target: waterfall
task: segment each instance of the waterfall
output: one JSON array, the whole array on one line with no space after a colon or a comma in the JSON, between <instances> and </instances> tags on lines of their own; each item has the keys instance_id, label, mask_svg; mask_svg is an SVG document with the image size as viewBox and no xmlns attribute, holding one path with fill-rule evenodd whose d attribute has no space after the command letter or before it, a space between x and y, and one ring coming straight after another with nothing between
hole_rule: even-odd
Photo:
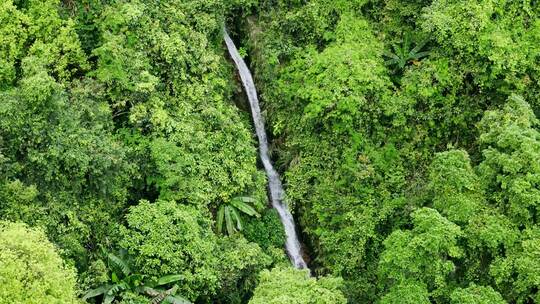
<instances>
[{"instance_id":1,"label":"waterfall","mask_svg":"<svg viewBox=\"0 0 540 304\"><path fill-rule=\"evenodd\" d=\"M237 48L225 29L224 30L224 38L230 55L234 61L238 70L250 104L251 110L259 145L260 158L262 162L268 178L269 189L272 206L277 210L281 221L284 227L286 236L286 242L285 247L293 265L297 268L307 268L307 265L302 256L302 252L296 231L293 217L287 206L282 199L284 193L280 177L271 162L269 157L267 136L265 130L264 122L262 117L256 90L251 73L246 64L238 52Z\"/></svg>"}]
</instances>

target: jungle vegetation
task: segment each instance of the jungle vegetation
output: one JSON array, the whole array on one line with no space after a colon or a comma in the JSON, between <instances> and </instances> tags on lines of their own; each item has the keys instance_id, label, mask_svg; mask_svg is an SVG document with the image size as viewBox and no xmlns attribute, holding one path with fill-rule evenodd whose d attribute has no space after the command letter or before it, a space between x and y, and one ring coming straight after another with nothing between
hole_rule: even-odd
<instances>
[{"instance_id":1,"label":"jungle vegetation","mask_svg":"<svg viewBox=\"0 0 540 304\"><path fill-rule=\"evenodd\" d=\"M521 304L540 303L540 43L540 2L533 0L1 0L0 5L0 303L230 303L317 304L350 303ZM283 226L268 202L265 174L258 160L257 142L241 85L223 44L223 25L228 28L254 74L272 144L272 156L285 186L287 201L297 221L311 271L292 269L285 253Z\"/></svg>"}]
</instances>

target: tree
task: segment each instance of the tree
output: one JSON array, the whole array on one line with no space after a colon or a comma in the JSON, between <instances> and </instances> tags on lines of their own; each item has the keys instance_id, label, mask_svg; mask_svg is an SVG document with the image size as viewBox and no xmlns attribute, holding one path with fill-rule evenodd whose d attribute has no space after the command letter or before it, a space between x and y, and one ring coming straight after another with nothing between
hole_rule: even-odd
<instances>
[{"instance_id":1,"label":"tree","mask_svg":"<svg viewBox=\"0 0 540 304\"><path fill-rule=\"evenodd\" d=\"M406 304L430 304L429 293L426 284L418 282L414 280L405 280L391 287L387 293L383 295L380 301L380 304L399 304L397 303Z\"/></svg>"},{"instance_id":2,"label":"tree","mask_svg":"<svg viewBox=\"0 0 540 304\"><path fill-rule=\"evenodd\" d=\"M263 212L260 218L248 220L244 225L243 234L248 241L257 243L265 250L271 247L276 248L282 248L285 243L285 233L283 225L276 210L272 208L273 209L268 209Z\"/></svg>"},{"instance_id":3,"label":"tree","mask_svg":"<svg viewBox=\"0 0 540 304\"><path fill-rule=\"evenodd\" d=\"M540 276L540 253L540 230L537 226L525 230L521 233L520 238L516 245L506 251L506 255L497 257L490 267L489 272L495 281L497 287L509 302L522 303L526 303L532 300L534 302L540 300L540 293L537 291L540 286L538 279Z\"/></svg>"},{"instance_id":4,"label":"tree","mask_svg":"<svg viewBox=\"0 0 540 304\"><path fill-rule=\"evenodd\" d=\"M474 277L476 282L480 282L488 284L492 282L489 272L490 264L506 250L512 249L519 236L519 231L507 217L496 209L487 204L480 180L472 168L468 154L462 150L451 150L436 154L435 158L430 167L430 181L429 188L433 197L433 206L449 219L460 225L463 231L463 246L464 252L463 256L457 265L458 273L452 278L460 284L469 284L468 278Z\"/></svg>"},{"instance_id":5,"label":"tree","mask_svg":"<svg viewBox=\"0 0 540 304\"><path fill-rule=\"evenodd\" d=\"M0 303L41 303L45 304L64 303L78 303L76 296L76 274L73 268L69 267L61 258L57 249L50 243L42 230L28 227L24 224L0 221Z\"/></svg>"},{"instance_id":6,"label":"tree","mask_svg":"<svg viewBox=\"0 0 540 304\"><path fill-rule=\"evenodd\" d=\"M448 292L447 280L450 274L455 271L456 266L453 260L462 256L463 252L458 243L462 233L461 228L439 214L435 209L423 208L413 212L411 216L414 227L410 230L395 230L384 242L385 249L380 256L379 265L380 284L387 286L392 290L398 285L402 285L406 282L414 282L415 290L424 283L430 295L437 297L446 296Z\"/></svg>"},{"instance_id":7,"label":"tree","mask_svg":"<svg viewBox=\"0 0 540 304\"><path fill-rule=\"evenodd\" d=\"M411 38L409 35L405 35L401 45L393 44L393 52L388 51L383 54L389 58L384 64L391 65L396 65L399 69L403 70L407 64L417 62L421 59L429 55L430 51L421 51L424 47L429 41L429 39L425 39L417 44L414 48L411 48Z\"/></svg>"},{"instance_id":8,"label":"tree","mask_svg":"<svg viewBox=\"0 0 540 304\"><path fill-rule=\"evenodd\" d=\"M383 47L375 38L368 23L362 19L345 14L337 26L336 33L337 41L327 46L323 51L319 52L314 47L309 47L290 63L279 81L279 90L284 96L279 99L278 107L285 107L289 109L289 115L283 113L274 124L281 127L277 132L282 132L281 128L286 127L287 134L291 136L320 131L340 133L349 133L362 127L364 133L374 132L377 125L371 126L366 122L384 112L391 114L396 110L392 105L384 103L381 97L386 93L390 84L383 61L380 55ZM300 117L291 116L291 110ZM349 31L354 28L354 32Z\"/></svg>"},{"instance_id":9,"label":"tree","mask_svg":"<svg viewBox=\"0 0 540 304\"><path fill-rule=\"evenodd\" d=\"M219 252L219 269L220 289L216 296L212 299L212 303L236 304L245 303L253 293L258 281L258 274L263 270L269 267L272 262L271 258L255 243L249 242L240 234L236 234L228 237L219 238L218 242Z\"/></svg>"},{"instance_id":10,"label":"tree","mask_svg":"<svg viewBox=\"0 0 540 304\"><path fill-rule=\"evenodd\" d=\"M122 229L123 237L119 245L126 249L130 255L134 257L133 263L140 274L153 278L157 278L171 274L179 274L181 278L178 282L179 288L178 292L191 300L195 300L201 296L209 296L214 294L219 284L219 272L216 237L213 232L208 217L203 216L202 212L195 207L177 204L173 201L159 201L152 203L142 200L137 206L131 207L126 217L128 226Z\"/></svg>"},{"instance_id":11,"label":"tree","mask_svg":"<svg viewBox=\"0 0 540 304\"><path fill-rule=\"evenodd\" d=\"M483 159L478 168L479 173L492 204L503 211L516 225L528 227L539 222L540 213L540 134L535 127L538 121L528 103L520 96L512 95L501 110L487 111L479 125L480 136L479 140L482 150Z\"/></svg>"},{"instance_id":12,"label":"tree","mask_svg":"<svg viewBox=\"0 0 540 304\"><path fill-rule=\"evenodd\" d=\"M432 192L433 198L433 204L435 208L450 220L456 223L466 223L480 212L480 208L484 207L484 199L479 180L472 167L467 152L462 150L452 150L436 154L434 159L430 167L429 178L430 182L429 187Z\"/></svg>"},{"instance_id":13,"label":"tree","mask_svg":"<svg viewBox=\"0 0 540 304\"><path fill-rule=\"evenodd\" d=\"M13 0L5 0L0 6L0 51L0 89L15 83L17 70L25 67L27 61L31 60L37 62L44 67L60 81L68 81L74 75L87 69L86 56L82 50L72 20L65 20L60 17L58 9L60 0L32 0L26 1L25 5L14 5Z\"/></svg>"},{"instance_id":14,"label":"tree","mask_svg":"<svg viewBox=\"0 0 540 304\"><path fill-rule=\"evenodd\" d=\"M347 301L340 290L341 280L336 278L324 277L317 279L309 276L307 270L298 270L291 268L275 268L270 271L264 270L260 275L260 280L259 284L255 290L253 297L249 302L251 304L325 304L343 304Z\"/></svg>"},{"instance_id":15,"label":"tree","mask_svg":"<svg viewBox=\"0 0 540 304\"><path fill-rule=\"evenodd\" d=\"M540 12L533 8L536 4L525 2L525 3L485 0L465 1L435 0L425 7L419 26L437 40L445 57L453 58L462 71L472 76L471 83L480 86L493 99L504 100L504 97L514 93L526 94L528 98L536 98L539 88L537 82L530 79L538 79L539 69L534 59L540 47L532 42L540 36L540 23L529 20L537 20ZM533 105L537 109L537 103Z\"/></svg>"},{"instance_id":16,"label":"tree","mask_svg":"<svg viewBox=\"0 0 540 304\"><path fill-rule=\"evenodd\" d=\"M458 288L452 292L451 297L451 303L454 304L506 304L501 295L491 287L487 286L488 287L481 286L471 283L470 287L464 288Z\"/></svg>"},{"instance_id":17,"label":"tree","mask_svg":"<svg viewBox=\"0 0 540 304\"><path fill-rule=\"evenodd\" d=\"M160 199L216 207L223 201L228 201L239 193L252 193L263 205L264 181L256 166L257 153L249 126L248 116L238 111L232 102L232 69L226 63L221 47L221 28L224 5L222 1L214 0L202 2L170 0L147 3L123 0L113 3L103 8L98 26L101 42L92 52L97 60L95 69L89 74L103 86L116 122L129 133L141 134L145 140L141 142L140 153L134 153L140 168L143 189L156 188Z\"/></svg>"},{"instance_id":18,"label":"tree","mask_svg":"<svg viewBox=\"0 0 540 304\"><path fill-rule=\"evenodd\" d=\"M114 236L116 218L126 200L129 175L132 167L126 161L126 148L111 134L112 120L107 104L98 99L100 90L92 81L73 82L68 90L36 63L32 61L28 75L19 80L18 87L0 92L0 138L3 154L7 157L6 170L0 183L8 185L18 180L22 186L33 189L32 207L43 212L27 212L26 209L15 204L3 204L0 208L7 219L24 221L30 224L45 226L52 240L66 249L68 255L76 259L78 266L85 265L87 248L94 248L106 238Z\"/></svg>"}]
</instances>

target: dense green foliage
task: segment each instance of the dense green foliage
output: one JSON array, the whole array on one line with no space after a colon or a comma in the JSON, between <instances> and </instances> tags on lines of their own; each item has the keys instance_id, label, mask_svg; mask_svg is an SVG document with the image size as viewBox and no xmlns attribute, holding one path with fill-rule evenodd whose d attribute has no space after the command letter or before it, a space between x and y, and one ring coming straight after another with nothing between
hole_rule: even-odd
<instances>
[{"instance_id":1,"label":"dense green foliage","mask_svg":"<svg viewBox=\"0 0 540 304\"><path fill-rule=\"evenodd\" d=\"M0 4L0 285L0 303L104 303L164 303L178 296L195 303L540 303L540 32L540 4L533 0L162 0L3 0ZM265 175L257 159L257 146L243 92L222 41L222 25L226 25L254 73L271 142L271 155L286 187L286 199L295 216L312 275L290 268L284 249L284 230L277 214L268 204ZM121 248L125 256L112 254Z\"/></svg>"},{"instance_id":2,"label":"dense green foliage","mask_svg":"<svg viewBox=\"0 0 540 304\"><path fill-rule=\"evenodd\" d=\"M137 206L133 207L127 217L128 227L123 233L124 237L120 243L122 247L127 249L128 253L134 257L134 263L142 274L153 276L177 273L183 275L180 283L183 293L194 299L198 293L211 293L215 290L218 281L217 270L217 259L214 253L216 245L209 221L204 218L193 206L178 205L174 202L164 201L158 201L152 204L146 201L141 201Z\"/></svg>"},{"instance_id":3,"label":"dense green foliage","mask_svg":"<svg viewBox=\"0 0 540 304\"><path fill-rule=\"evenodd\" d=\"M312 252L314 272L344 277L346 295L351 303L375 302L388 303L529 303L538 297L533 277L539 259L533 255L537 225L538 168L540 164L537 132L538 94L540 88L538 46L540 9L536 1L375 1L261 1L261 9L244 26L243 31L269 121L276 143L275 152L285 177L289 200L295 207Z\"/></svg>"},{"instance_id":4,"label":"dense green foliage","mask_svg":"<svg viewBox=\"0 0 540 304\"><path fill-rule=\"evenodd\" d=\"M75 286L76 280L75 271L64 263L60 257L56 248L49 241L42 230L29 228L24 224L1 221L0 226L0 303L41 303L45 304L62 303L77 303Z\"/></svg>"},{"instance_id":5,"label":"dense green foliage","mask_svg":"<svg viewBox=\"0 0 540 304\"><path fill-rule=\"evenodd\" d=\"M106 253L106 259L108 262L109 276L107 282L96 288L88 291L82 299L86 299L101 296L103 303L112 303L118 297L133 301L132 297L139 297L141 302L154 301L152 302L178 303L189 304L190 302L177 294L179 288L177 284L168 289L163 289L167 286L182 279L182 275L166 275L153 280L149 276L136 273L132 270L133 267L132 260L123 249L117 254L113 253Z\"/></svg>"},{"instance_id":6,"label":"dense green foliage","mask_svg":"<svg viewBox=\"0 0 540 304\"><path fill-rule=\"evenodd\" d=\"M260 284L255 290L254 295L249 304L307 304L311 303L318 304L335 304L346 303L346 299L338 289L340 285L340 280L333 278L321 278L317 279L310 277L308 273L304 270L298 270L289 268L275 268L270 271L266 270L260 273Z\"/></svg>"}]
</instances>

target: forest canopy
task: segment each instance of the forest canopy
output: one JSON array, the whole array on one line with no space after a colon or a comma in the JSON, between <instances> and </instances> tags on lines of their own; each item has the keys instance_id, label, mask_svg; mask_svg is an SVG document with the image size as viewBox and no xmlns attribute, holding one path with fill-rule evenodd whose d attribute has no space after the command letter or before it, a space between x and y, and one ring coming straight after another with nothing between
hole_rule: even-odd
<instances>
[{"instance_id":1,"label":"forest canopy","mask_svg":"<svg viewBox=\"0 0 540 304\"><path fill-rule=\"evenodd\" d=\"M540 304L540 5L537 0L201 0L2 0L0 4L0 303L296 303L300 304L367 303L487 303ZM222 38L225 26L254 75L270 144L270 155L284 185L286 203L294 216L308 270L293 269L285 249L286 232L271 203L246 94Z\"/></svg>"}]
</instances>

